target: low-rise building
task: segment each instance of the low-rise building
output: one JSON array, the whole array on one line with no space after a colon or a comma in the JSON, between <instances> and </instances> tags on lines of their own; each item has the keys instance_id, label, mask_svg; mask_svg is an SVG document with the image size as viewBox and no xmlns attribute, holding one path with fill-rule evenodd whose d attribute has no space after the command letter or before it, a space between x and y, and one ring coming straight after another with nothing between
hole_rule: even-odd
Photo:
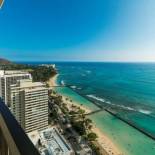
<instances>
[{"instance_id":1,"label":"low-rise building","mask_svg":"<svg viewBox=\"0 0 155 155\"><path fill-rule=\"evenodd\" d=\"M29 137L33 143L37 148L39 151L41 155L74 155L74 152L67 141L66 141L56 128L49 128L39 132L37 131L32 132L28 134Z\"/></svg>"}]
</instances>

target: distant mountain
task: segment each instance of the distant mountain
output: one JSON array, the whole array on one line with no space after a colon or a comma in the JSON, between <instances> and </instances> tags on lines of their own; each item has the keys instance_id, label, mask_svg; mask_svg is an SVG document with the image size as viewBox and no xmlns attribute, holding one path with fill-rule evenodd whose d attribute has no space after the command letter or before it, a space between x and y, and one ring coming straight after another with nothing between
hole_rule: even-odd
<instances>
[{"instance_id":1,"label":"distant mountain","mask_svg":"<svg viewBox=\"0 0 155 155\"><path fill-rule=\"evenodd\" d=\"M0 65L9 65L14 64L14 63L6 59L2 58L0 58Z\"/></svg>"}]
</instances>

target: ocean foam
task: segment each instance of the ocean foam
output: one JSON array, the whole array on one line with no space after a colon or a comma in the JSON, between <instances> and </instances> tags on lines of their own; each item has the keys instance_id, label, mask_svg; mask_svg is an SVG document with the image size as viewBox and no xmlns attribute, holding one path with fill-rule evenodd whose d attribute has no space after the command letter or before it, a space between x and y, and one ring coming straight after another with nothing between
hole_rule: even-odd
<instances>
[{"instance_id":1,"label":"ocean foam","mask_svg":"<svg viewBox=\"0 0 155 155\"><path fill-rule=\"evenodd\" d=\"M136 111L136 110L128 106L120 105L111 103L111 102L104 99L100 97L98 97L94 95L90 94L92 95L86 95L89 97L96 100L110 105L116 107L123 109L129 110L132 111Z\"/></svg>"},{"instance_id":2,"label":"ocean foam","mask_svg":"<svg viewBox=\"0 0 155 155\"><path fill-rule=\"evenodd\" d=\"M108 102L104 102L106 103L119 108L128 110L133 111L135 111L135 109L131 108L132 107L122 105L114 104L109 101L106 101Z\"/></svg>"},{"instance_id":3,"label":"ocean foam","mask_svg":"<svg viewBox=\"0 0 155 155\"><path fill-rule=\"evenodd\" d=\"M148 115L152 113L151 111L142 109L137 110L141 113Z\"/></svg>"},{"instance_id":4,"label":"ocean foam","mask_svg":"<svg viewBox=\"0 0 155 155\"><path fill-rule=\"evenodd\" d=\"M76 89L76 86L72 85L74 86L69 86L73 89Z\"/></svg>"},{"instance_id":5,"label":"ocean foam","mask_svg":"<svg viewBox=\"0 0 155 155\"><path fill-rule=\"evenodd\" d=\"M103 102L105 103L105 99L98 97L94 95L90 95L92 94L88 95L87 96L98 101Z\"/></svg>"},{"instance_id":6,"label":"ocean foam","mask_svg":"<svg viewBox=\"0 0 155 155\"><path fill-rule=\"evenodd\" d=\"M111 106L123 109L132 111L136 111L147 115L151 114L152 112L148 110L140 109L137 110L131 107L123 105L115 104L111 103L111 102L104 99L95 95L91 94L89 95L85 95L87 96L98 101L111 105Z\"/></svg>"},{"instance_id":7,"label":"ocean foam","mask_svg":"<svg viewBox=\"0 0 155 155\"><path fill-rule=\"evenodd\" d=\"M65 83L62 79L61 81L61 85L63 85L64 87Z\"/></svg>"},{"instance_id":8,"label":"ocean foam","mask_svg":"<svg viewBox=\"0 0 155 155\"><path fill-rule=\"evenodd\" d=\"M127 106L122 105L118 105L119 108L120 106L120 108L132 111L134 111L136 110L132 108Z\"/></svg>"}]
</instances>

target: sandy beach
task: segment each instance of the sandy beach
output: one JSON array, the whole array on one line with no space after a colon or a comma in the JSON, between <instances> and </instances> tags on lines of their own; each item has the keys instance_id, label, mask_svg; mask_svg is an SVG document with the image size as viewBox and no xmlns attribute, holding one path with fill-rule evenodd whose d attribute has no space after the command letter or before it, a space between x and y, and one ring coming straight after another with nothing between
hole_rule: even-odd
<instances>
[{"instance_id":1,"label":"sandy beach","mask_svg":"<svg viewBox=\"0 0 155 155\"><path fill-rule=\"evenodd\" d=\"M59 75L60 74L56 74L55 76L50 78L48 82L47 80L47 82L50 87L57 86L57 81L56 83L57 78Z\"/></svg>"},{"instance_id":2,"label":"sandy beach","mask_svg":"<svg viewBox=\"0 0 155 155\"><path fill-rule=\"evenodd\" d=\"M91 112L91 110L87 108L82 105L78 105L80 104L74 101L70 102L72 101L68 100L65 99L69 97L62 95L62 98L63 102L67 104L69 109L71 109L71 106L74 105L81 108L81 109L85 111L86 114Z\"/></svg>"},{"instance_id":3,"label":"sandy beach","mask_svg":"<svg viewBox=\"0 0 155 155\"><path fill-rule=\"evenodd\" d=\"M93 126L91 130L96 133L98 137L97 140L99 145L106 151L103 152L105 152L109 155L122 155L118 148L114 145L112 141L101 131L96 127L94 123L93 122ZM62 98L64 103L65 103L70 106L73 104L79 107L84 110L85 110L86 113L90 113L91 111L91 110L87 108L82 105L78 105L80 104L74 101L71 102L68 100L65 99L69 97L63 95Z\"/></svg>"},{"instance_id":4,"label":"sandy beach","mask_svg":"<svg viewBox=\"0 0 155 155\"><path fill-rule=\"evenodd\" d=\"M102 152L107 152L102 154L104 155L106 154L111 155L122 155L122 153L120 151L109 138L110 137L108 137L101 131L99 131L101 130L97 128L93 122L93 126L91 130L96 133L98 137L97 140L98 143L100 147L105 151ZM85 110L86 113L90 113L91 111L90 109L85 107L74 101L67 100L65 99L69 97L63 95L62 98L64 103L65 103L70 107L72 105L78 106L79 107L84 110ZM50 87L57 86L56 81L58 75L57 75L52 78L50 78L49 83L49 85Z\"/></svg>"}]
</instances>

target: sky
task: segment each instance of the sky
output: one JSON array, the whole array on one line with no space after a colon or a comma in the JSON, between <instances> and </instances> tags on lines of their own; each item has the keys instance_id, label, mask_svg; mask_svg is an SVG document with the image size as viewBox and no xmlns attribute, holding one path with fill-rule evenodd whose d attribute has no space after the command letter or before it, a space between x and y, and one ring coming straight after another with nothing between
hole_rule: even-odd
<instances>
[{"instance_id":1,"label":"sky","mask_svg":"<svg viewBox=\"0 0 155 155\"><path fill-rule=\"evenodd\" d=\"M0 10L0 57L6 58L15 61L155 61L155 0L43 0L14 0L16 1L5 0L3 6Z\"/></svg>"}]
</instances>

